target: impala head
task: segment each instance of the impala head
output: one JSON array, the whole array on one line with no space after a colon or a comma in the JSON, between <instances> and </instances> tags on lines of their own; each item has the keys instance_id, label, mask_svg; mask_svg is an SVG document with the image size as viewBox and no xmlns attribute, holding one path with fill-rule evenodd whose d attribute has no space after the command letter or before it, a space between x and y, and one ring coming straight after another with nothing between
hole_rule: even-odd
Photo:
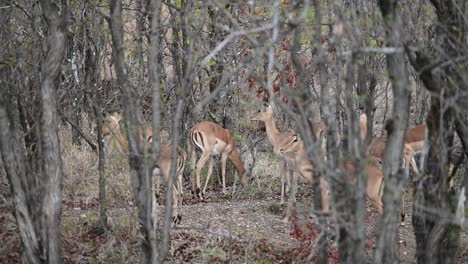
<instances>
[{"instance_id":1,"label":"impala head","mask_svg":"<svg viewBox=\"0 0 468 264\"><path fill-rule=\"evenodd\" d=\"M275 146L274 151L277 154L283 156L288 156L293 155L299 151L300 151L303 146L302 140L300 138L298 134L293 131L291 131L291 132L287 134L280 140L279 144Z\"/></svg>"},{"instance_id":2,"label":"impala head","mask_svg":"<svg viewBox=\"0 0 468 264\"><path fill-rule=\"evenodd\" d=\"M119 129L119 123L121 120L121 116L119 113L115 112L112 113L104 117L102 131L103 136L106 136L111 134L117 129Z\"/></svg>"},{"instance_id":3,"label":"impala head","mask_svg":"<svg viewBox=\"0 0 468 264\"><path fill-rule=\"evenodd\" d=\"M253 179L251 176L252 172L252 165L248 163L246 164L244 164L245 171L243 175L241 175L241 182L245 190L247 188L250 183Z\"/></svg>"},{"instance_id":4,"label":"impala head","mask_svg":"<svg viewBox=\"0 0 468 264\"><path fill-rule=\"evenodd\" d=\"M259 112L257 113L251 117L251 120L254 121L265 121L273 117L273 110L271 105L267 103L265 103L261 110L257 111Z\"/></svg>"},{"instance_id":5,"label":"impala head","mask_svg":"<svg viewBox=\"0 0 468 264\"><path fill-rule=\"evenodd\" d=\"M368 166L377 170L383 171L383 163L382 159L379 158L371 155L368 158Z\"/></svg>"}]
</instances>

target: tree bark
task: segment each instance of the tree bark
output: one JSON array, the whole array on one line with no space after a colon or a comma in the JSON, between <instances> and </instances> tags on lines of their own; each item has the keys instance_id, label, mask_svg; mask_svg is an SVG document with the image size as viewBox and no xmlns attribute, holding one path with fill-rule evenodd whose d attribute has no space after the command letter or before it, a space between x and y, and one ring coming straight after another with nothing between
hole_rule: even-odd
<instances>
[{"instance_id":1,"label":"tree bark","mask_svg":"<svg viewBox=\"0 0 468 264\"><path fill-rule=\"evenodd\" d=\"M457 57L466 56L465 31L466 24L463 18L466 6L463 0L446 1L442 0L431 0L437 14L436 33L435 43L440 45L430 58L421 51L417 51L413 54L407 49L410 60L413 66L418 72L420 78L431 95L431 101L429 114L427 118L428 133L427 144L427 155L423 157L423 175L417 183L414 201L413 225L417 243L416 256L419 263L456 263L458 259L461 227L455 218L456 202L448 188L448 163L453 141L453 126L455 122L464 122L466 115L466 94L468 90L468 85L459 69L467 67L466 62L458 62ZM452 95L458 95L454 105ZM459 132L460 138L464 137L462 131ZM448 60L452 63L444 63Z\"/></svg>"},{"instance_id":2,"label":"tree bark","mask_svg":"<svg viewBox=\"0 0 468 264\"><path fill-rule=\"evenodd\" d=\"M152 159L158 162L160 154L160 141L161 119L161 105L160 84L161 80L160 76L161 72L161 68L159 67L161 59L160 56L161 48L160 35L162 2L158 0L152 0L149 5L150 27L150 43L148 64L149 62L148 70L152 92L152 114L153 136L152 151L153 149ZM158 218L157 201L153 205L153 216L155 220L155 229L158 225ZM155 259L162 259L166 256L162 256L158 246ZM172 192L172 185L167 184L166 192ZM172 210L166 210L166 214L172 215ZM160 178L158 181L162 178L161 172L160 174L154 176ZM170 205L172 205L172 194L170 197L171 202Z\"/></svg>"},{"instance_id":3,"label":"tree bark","mask_svg":"<svg viewBox=\"0 0 468 264\"><path fill-rule=\"evenodd\" d=\"M121 90L124 109L125 119L128 129L129 154L128 154L133 190L138 209L138 215L140 223L140 230L142 235L140 263L157 263L158 259L157 243L154 232L155 228L155 220L152 213L153 208L154 198L152 194L153 182L151 171L153 164L146 161L144 150L140 144L138 128L139 126L138 111L136 99L136 92L128 80L128 75L124 52L123 39L122 4L120 0L112 0L110 3L110 18L109 22L112 36L112 54L118 80Z\"/></svg>"},{"instance_id":4,"label":"tree bark","mask_svg":"<svg viewBox=\"0 0 468 264\"><path fill-rule=\"evenodd\" d=\"M21 240L23 246L22 261L29 263L61 263L61 249L60 220L63 182L62 164L58 132L57 102L56 97L57 81L60 71L60 66L65 56L65 30L67 14L66 4L60 12L57 6L49 1L41 0L41 4L43 15L47 25L46 48L47 46L46 56L41 71L41 80L39 97L41 117L38 123L39 147L41 155L32 155L23 149L24 143L17 138L18 132L17 119L12 113L13 102L7 100L6 88L2 88L0 95L0 147L15 206L15 213ZM24 112L21 120L25 121ZM18 105L18 109L20 112L22 106ZM41 167L33 165L39 163Z\"/></svg>"},{"instance_id":5,"label":"tree bark","mask_svg":"<svg viewBox=\"0 0 468 264\"><path fill-rule=\"evenodd\" d=\"M42 172L42 182L44 193L42 205L42 220L41 241L46 253L44 257L48 263L57 263L61 262L61 238L60 231L62 192L63 188L63 178L61 154L58 133L58 120L56 95L57 83L56 81L60 72L60 66L65 56L65 51L66 37L65 30L67 14L66 5L61 15L57 6L49 0L42 0L41 5L46 22L48 31L47 36L47 53L44 64L41 71L42 78L41 87L41 105L42 109L41 124L41 137L42 159L43 163Z\"/></svg>"},{"instance_id":6,"label":"tree bark","mask_svg":"<svg viewBox=\"0 0 468 264\"><path fill-rule=\"evenodd\" d=\"M382 0L378 2L383 16L385 26L387 45L391 47L401 48L401 51L391 54L387 54L387 68L392 85L393 95L393 109L392 118L387 121L386 128L388 139L385 148L383 166L385 181L383 200L385 208L383 218L383 228L378 240L374 263L399 263L399 242L400 206L402 191L407 176L408 170L402 169L402 163L401 154L403 150L404 136L408 124L410 96L408 74L403 47L404 38L401 31L403 27L399 13L400 11L397 0Z\"/></svg>"}]
</instances>

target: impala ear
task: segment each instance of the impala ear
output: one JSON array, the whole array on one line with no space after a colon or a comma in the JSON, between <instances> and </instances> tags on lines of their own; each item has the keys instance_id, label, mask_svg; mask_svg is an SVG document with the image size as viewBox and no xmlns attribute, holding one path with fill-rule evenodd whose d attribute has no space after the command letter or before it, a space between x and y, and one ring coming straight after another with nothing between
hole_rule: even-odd
<instances>
[{"instance_id":1,"label":"impala ear","mask_svg":"<svg viewBox=\"0 0 468 264\"><path fill-rule=\"evenodd\" d=\"M380 159L379 158L377 162L378 168L382 170L383 168L383 161Z\"/></svg>"},{"instance_id":2,"label":"impala ear","mask_svg":"<svg viewBox=\"0 0 468 264\"><path fill-rule=\"evenodd\" d=\"M296 134L294 134L292 140L292 142L298 142L300 139L298 135Z\"/></svg>"}]
</instances>

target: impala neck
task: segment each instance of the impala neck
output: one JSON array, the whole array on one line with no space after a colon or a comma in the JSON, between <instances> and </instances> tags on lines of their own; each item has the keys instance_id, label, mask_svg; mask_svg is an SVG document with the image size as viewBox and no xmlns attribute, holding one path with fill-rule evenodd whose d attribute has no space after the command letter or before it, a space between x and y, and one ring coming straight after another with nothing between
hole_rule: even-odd
<instances>
[{"instance_id":1,"label":"impala neck","mask_svg":"<svg viewBox=\"0 0 468 264\"><path fill-rule=\"evenodd\" d=\"M271 116L271 117L264 121L266 130L267 136L271 144L274 145L278 144L281 134L278 130L275 125L275 122L273 116Z\"/></svg>"},{"instance_id":2,"label":"impala neck","mask_svg":"<svg viewBox=\"0 0 468 264\"><path fill-rule=\"evenodd\" d=\"M232 162L234 164L236 171L240 174L238 175L242 176L245 174L246 170L244 164L241 159L240 156L240 155L236 147L234 147L233 150L230 155L229 158Z\"/></svg>"},{"instance_id":3,"label":"impala neck","mask_svg":"<svg viewBox=\"0 0 468 264\"><path fill-rule=\"evenodd\" d=\"M129 148L127 140L125 138L118 127L117 127L114 129L113 130L114 144L115 146L122 154L127 155Z\"/></svg>"}]
</instances>

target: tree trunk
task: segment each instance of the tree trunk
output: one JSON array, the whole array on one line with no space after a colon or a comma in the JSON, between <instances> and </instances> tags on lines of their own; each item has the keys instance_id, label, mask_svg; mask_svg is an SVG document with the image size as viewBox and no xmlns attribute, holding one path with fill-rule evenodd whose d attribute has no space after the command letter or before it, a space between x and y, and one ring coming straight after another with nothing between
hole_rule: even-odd
<instances>
[{"instance_id":1,"label":"tree trunk","mask_svg":"<svg viewBox=\"0 0 468 264\"><path fill-rule=\"evenodd\" d=\"M158 259L157 243L154 232L155 228L155 220L152 213L153 208L154 198L152 194L153 182L151 171L153 164L145 161L146 159L144 151L140 144L138 131L139 123L135 89L131 85L128 79L128 74L125 59L123 37L122 6L120 0L112 0L110 4L110 12L111 16L109 21L112 37L112 54L118 80L121 89L126 123L128 130L129 153L128 154L130 168L131 172L132 186L138 210L138 214L142 236L140 263L156 263Z\"/></svg>"},{"instance_id":2,"label":"tree trunk","mask_svg":"<svg viewBox=\"0 0 468 264\"><path fill-rule=\"evenodd\" d=\"M21 240L23 246L22 261L29 263L61 263L61 249L60 220L63 183L62 163L58 133L58 123L56 97L56 90L57 78L60 72L60 66L65 56L65 31L67 10L65 5L60 13L58 7L49 1L43 0L41 4L43 15L47 24L47 35L46 39L47 51L41 72L42 80L39 93L41 114L39 125L40 144L41 156L32 155L23 149L24 144L17 136L19 132L16 117L11 112L13 104L11 100L7 101L6 88L2 88L0 95L0 147L15 206L15 213ZM39 159L40 169L32 165L39 162L34 159ZM10 76L5 76L7 80ZM24 121L25 117L20 118Z\"/></svg>"},{"instance_id":3,"label":"tree trunk","mask_svg":"<svg viewBox=\"0 0 468 264\"><path fill-rule=\"evenodd\" d=\"M400 206L402 191L407 175L408 170L403 169L401 156L403 149L404 140L403 138L408 124L410 96L408 74L403 47L403 38L401 30L403 28L399 12L398 1L394 0L381 0L379 3L384 20L386 30L387 46L400 48L401 50L391 54L387 54L387 68L392 85L393 93L393 109L392 118L387 121L386 127L388 139L385 146L385 150L383 166L385 181L383 200L385 208L383 218L383 228L378 240L374 263L399 263L399 242Z\"/></svg>"},{"instance_id":4,"label":"tree trunk","mask_svg":"<svg viewBox=\"0 0 468 264\"><path fill-rule=\"evenodd\" d=\"M151 0L148 11L150 19L150 40L148 66L149 80L152 92L152 117L153 137L152 150L153 152L152 159L158 162L160 153L160 142L161 120L161 93L160 95L161 71L160 64L161 60L160 56L161 48L161 43L160 39L162 2L158 0ZM156 202L153 209L153 213L155 220L155 226L158 226L157 210L156 208L157 202ZM155 175L155 177L162 177L161 172L159 175Z\"/></svg>"},{"instance_id":5,"label":"tree trunk","mask_svg":"<svg viewBox=\"0 0 468 264\"><path fill-rule=\"evenodd\" d=\"M41 71L42 78L41 87L41 105L42 109L41 124L41 142L43 166L42 169L42 181L44 194L42 204L42 229L40 233L43 246L46 252L44 257L48 263L57 263L61 262L61 246L60 223L63 182L63 178L61 154L58 133L58 120L56 95L57 83L56 81L60 72L60 66L65 56L65 52L66 36L65 31L67 12L66 5L62 11L61 16L57 6L49 1L43 0L41 4L48 31L47 36L47 53L44 64Z\"/></svg>"},{"instance_id":6,"label":"tree trunk","mask_svg":"<svg viewBox=\"0 0 468 264\"><path fill-rule=\"evenodd\" d=\"M437 34L435 41L440 45L432 60L420 51L416 51L414 56L408 52L412 64L418 72L420 78L431 95L431 101L429 114L427 118L428 134L427 143L427 154L423 159L423 177L417 182L414 203L413 223L417 246L416 251L416 256L419 263L456 263L458 259L461 227L455 218L456 201L452 200L448 185L448 167L449 155L453 139L453 127L456 117L459 123L466 119L466 94L468 89L468 85L459 70L461 68L466 68L466 63L455 61L464 54L465 33L464 10L466 6L463 0L448 1L440 0L430 0L436 10L438 21L436 29ZM454 106L451 96L455 94L459 95ZM448 64L438 62L437 60L453 62ZM460 138L464 136L459 134Z\"/></svg>"}]
</instances>

